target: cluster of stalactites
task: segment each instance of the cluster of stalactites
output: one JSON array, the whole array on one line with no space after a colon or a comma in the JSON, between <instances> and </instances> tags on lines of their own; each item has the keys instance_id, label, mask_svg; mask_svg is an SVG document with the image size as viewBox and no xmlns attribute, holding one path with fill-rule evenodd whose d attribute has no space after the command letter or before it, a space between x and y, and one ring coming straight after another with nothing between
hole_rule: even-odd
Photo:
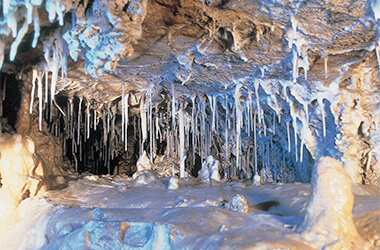
<instances>
[{"instance_id":1,"label":"cluster of stalactites","mask_svg":"<svg viewBox=\"0 0 380 250\"><path fill-rule=\"evenodd\" d=\"M38 104L39 122L39 128L41 131L42 112L50 107L50 111L52 111L53 103L65 117L66 115L56 103L55 98L57 84L60 75L61 81L67 81L67 56L68 52L66 44L59 32L58 29L55 34L43 42L44 56L44 61L35 66L32 71L32 87L31 94L30 113L33 113L33 107L37 87L37 94L39 105Z\"/></svg>"},{"instance_id":2,"label":"cluster of stalactites","mask_svg":"<svg viewBox=\"0 0 380 250\"><path fill-rule=\"evenodd\" d=\"M293 14L290 19L292 26L290 29L287 29L286 36L288 43L289 49L291 49L293 57L292 61L293 67L293 71L292 75L294 84L297 82L298 74L298 69L301 67L304 71L304 76L307 80L307 73L309 69L308 52L308 47L309 45L303 34L299 31L298 26L299 26L299 22Z\"/></svg>"},{"instance_id":3,"label":"cluster of stalactites","mask_svg":"<svg viewBox=\"0 0 380 250\"><path fill-rule=\"evenodd\" d=\"M166 115L161 115L157 110L157 95L153 87L142 93L140 104L141 144L140 148L147 151L152 161L154 161L156 154L155 140L167 140L166 156L179 158L180 166L180 176L185 176L185 159L193 154L191 164L195 165L195 153L203 160L213 154L223 160L225 175L233 178L237 176L250 178L259 172L259 158L261 167L261 174L264 180L273 181L280 175L280 170L274 171L272 159L277 157L273 148L279 146L273 144L275 136L282 137L284 128L287 127L287 137L281 148L287 148L287 157L294 157L296 162L302 163L304 157L305 137L310 136L307 111L295 107L294 102L286 92L290 112L281 123L281 117L283 110L280 109L276 96L272 103L273 109L264 111L263 104L267 107L266 96L259 97L259 86L265 88L267 83L256 80L253 85L248 86L238 83L233 94L204 94L191 96L189 100L178 98L174 84L171 90L171 101L167 100ZM301 180L309 180L310 169L298 172L297 177ZM293 135L289 129L290 117L293 121ZM324 109L322 101L319 108ZM307 109L308 102L306 103L303 109ZM287 163L283 161L283 169ZM299 121L305 121L301 126ZM325 115L323 110L321 115ZM296 142L300 140L300 145ZM148 140L150 144L145 144Z\"/></svg>"},{"instance_id":4,"label":"cluster of stalactites","mask_svg":"<svg viewBox=\"0 0 380 250\"><path fill-rule=\"evenodd\" d=\"M43 1L41 0L28 0L22 1L8 0L4 0L2 5L3 17L0 21L0 70L4 60L4 53L6 38L7 36L11 35L15 38L11 45L9 59L13 62L17 53L18 47L25 35L28 33L29 25L33 23L34 33L32 47L35 48L37 44L40 33L40 21L38 11ZM64 12L71 8L68 3L62 4L60 0L46 0L45 8L48 13L49 22L53 22L57 19L62 27L64 23L63 18ZM18 24L22 21L24 22L18 30Z\"/></svg>"}]
</instances>

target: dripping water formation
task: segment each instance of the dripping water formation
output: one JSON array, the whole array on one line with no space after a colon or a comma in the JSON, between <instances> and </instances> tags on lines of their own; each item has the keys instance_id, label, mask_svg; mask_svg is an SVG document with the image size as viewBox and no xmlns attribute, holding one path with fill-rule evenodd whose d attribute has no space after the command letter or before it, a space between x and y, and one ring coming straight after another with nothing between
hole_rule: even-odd
<instances>
[{"instance_id":1,"label":"dripping water formation","mask_svg":"<svg viewBox=\"0 0 380 250\"><path fill-rule=\"evenodd\" d=\"M339 1L189 0L185 1L155 0L110 1L106 0L65 1L55 0L3 0L0 7L0 181L0 248L11 249L18 241L25 248L94 248L105 245L115 249L161 246L165 248L305 248L305 244L316 249L365 248L364 240L375 248L379 246L379 230L372 227L380 211L372 209L378 203L380 180L380 72L380 1ZM23 229L20 223L39 226L38 220L44 221L41 235L35 234L37 240L28 242L30 232L24 234L25 240L6 241L16 235L12 230ZM58 221L62 214L66 221Z\"/></svg>"}]
</instances>

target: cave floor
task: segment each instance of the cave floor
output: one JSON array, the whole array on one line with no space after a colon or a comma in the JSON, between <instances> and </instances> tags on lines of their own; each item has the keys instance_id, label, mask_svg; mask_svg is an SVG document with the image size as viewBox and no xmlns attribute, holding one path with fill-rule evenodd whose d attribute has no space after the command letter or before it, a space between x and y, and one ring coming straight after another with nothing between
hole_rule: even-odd
<instances>
[{"instance_id":1,"label":"cave floor","mask_svg":"<svg viewBox=\"0 0 380 250\"><path fill-rule=\"evenodd\" d=\"M310 184L297 183L291 184L273 184L253 186L251 181L209 182L186 178L179 180L179 189L167 189L169 178L156 179L145 186L135 180L116 176L73 175L66 178L67 187L60 190L52 190L34 199L26 198L13 213L18 219L2 235L3 246L9 249L69 249L125 249L136 248L149 249L153 248L162 249L174 248L205 249L245 249L249 248L260 249L286 248L297 249L309 249L295 231L302 222L305 215L305 209L309 196ZM371 241L373 245L379 244L380 228L380 188L372 186L353 185L355 200L353 215L358 231L365 239ZM222 205L238 194L243 195L251 206L247 213L227 209ZM268 207L254 206L267 202L274 206ZM7 224L3 215L3 226ZM8 222L12 216L8 216Z\"/></svg>"}]
</instances>

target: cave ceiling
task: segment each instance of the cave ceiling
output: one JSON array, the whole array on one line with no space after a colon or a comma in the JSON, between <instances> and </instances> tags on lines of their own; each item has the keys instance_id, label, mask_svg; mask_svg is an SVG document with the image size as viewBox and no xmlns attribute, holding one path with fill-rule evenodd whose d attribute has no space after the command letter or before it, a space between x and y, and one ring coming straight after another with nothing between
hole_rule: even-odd
<instances>
[{"instance_id":1,"label":"cave ceiling","mask_svg":"<svg viewBox=\"0 0 380 250\"><path fill-rule=\"evenodd\" d=\"M63 3L65 16L63 26L59 25L59 18L49 21L49 15L42 3L38 8L41 33L36 49L30 46L34 32L31 24L13 62L8 59L13 36L2 37L6 40L4 53L6 57L2 68L3 72L16 73L30 73L30 69L43 60L45 42L58 34L64 37L69 46L63 49L68 61L67 79L59 78L56 92L66 96L78 96L97 103L111 102L120 98L123 81L127 90L139 91L156 86L161 86L170 91L174 82L176 91L188 97L198 93L213 94L231 93L239 81L248 86L253 84L253 79L270 80L292 80L292 51L298 49L299 58L307 60L307 65L299 68L297 84L306 85L314 91L321 86L327 86L335 81L342 82L365 64L366 68L376 68L377 62L375 50L378 26L373 17L374 13L372 1L198 1L151 0L147 1L98 1ZM324 64L327 59L328 74ZM298 35L295 39L294 27Z\"/></svg>"}]
</instances>

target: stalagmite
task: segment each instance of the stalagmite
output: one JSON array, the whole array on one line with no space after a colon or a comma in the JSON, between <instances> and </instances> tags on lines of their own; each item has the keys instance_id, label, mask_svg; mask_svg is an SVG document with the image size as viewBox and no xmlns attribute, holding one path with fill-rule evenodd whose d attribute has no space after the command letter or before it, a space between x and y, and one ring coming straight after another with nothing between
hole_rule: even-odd
<instances>
[{"instance_id":1,"label":"stalagmite","mask_svg":"<svg viewBox=\"0 0 380 250\"><path fill-rule=\"evenodd\" d=\"M180 150L180 178L184 178L185 176L185 161L186 157L185 146L185 137L184 126L183 107L181 107L179 111L179 128Z\"/></svg>"},{"instance_id":2,"label":"stalagmite","mask_svg":"<svg viewBox=\"0 0 380 250\"><path fill-rule=\"evenodd\" d=\"M324 58L324 65L325 75L325 79L329 78L328 77L328 67L327 69L328 64L327 66L328 61L328 57L327 54Z\"/></svg>"},{"instance_id":3,"label":"stalagmite","mask_svg":"<svg viewBox=\"0 0 380 250\"><path fill-rule=\"evenodd\" d=\"M370 249L369 244L365 242L358 232L353 219L354 196L352 192L352 180L338 160L328 157L322 157L318 159L313 167L310 194L305 211L305 218L302 223L297 229L297 231L307 244L316 249Z\"/></svg>"}]
</instances>

